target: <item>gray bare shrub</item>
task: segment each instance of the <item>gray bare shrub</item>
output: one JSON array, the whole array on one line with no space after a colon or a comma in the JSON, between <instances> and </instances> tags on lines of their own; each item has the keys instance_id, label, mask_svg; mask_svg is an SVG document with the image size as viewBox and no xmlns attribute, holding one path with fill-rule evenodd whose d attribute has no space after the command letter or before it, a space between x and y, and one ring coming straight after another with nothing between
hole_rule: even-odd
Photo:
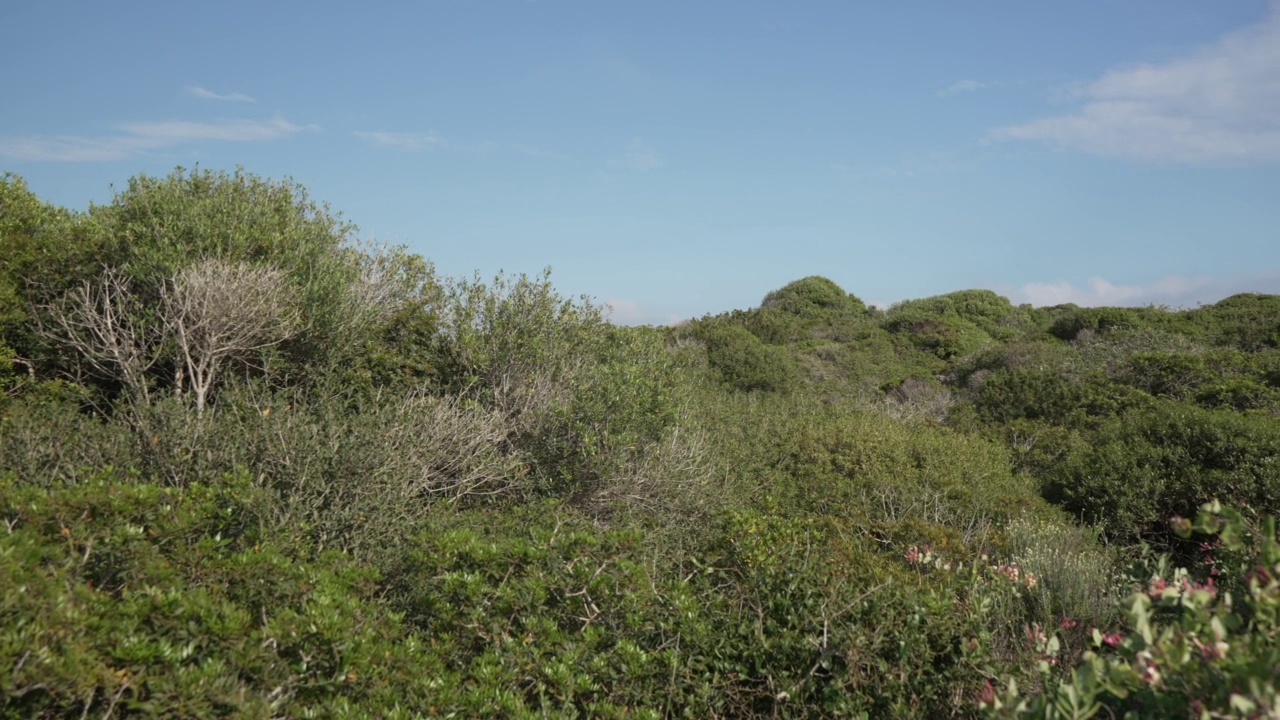
<instances>
[{"instance_id":1,"label":"gray bare shrub","mask_svg":"<svg viewBox=\"0 0 1280 720\"><path fill-rule=\"evenodd\" d=\"M886 394L883 407L890 416L903 421L926 421L941 422L946 419L948 410L952 403L952 393L947 387L935 381L919 377L909 377Z\"/></svg>"},{"instance_id":2,"label":"gray bare shrub","mask_svg":"<svg viewBox=\"0 0 1280 720\"><path fill-rule=\"evenodd\" d=\"M428 508L436 502L471 502L524 492L526 462L501 444L508 430L495 412L457 399L418 395L407 397L376 396L353 405L335 394L300 402L286 394L255 393L239 389L234 400L226 395L206 437L210 449L224 453L217 463L222 468L242 466L250 470L260 483L273 491L277 501L268 514L270 524L286 532L305 532L318 546L373 557L397 548L418 530Z\"/></svg>"},{"instance_id":3,"label":"gray bare shrub","mask_svg":"<svg viewBox=\"0 0 1280 720\"><path fill-rule=\"evenodd\" d=\"M699 522L712 510L716 499L712 488L714 467L710 459L708 444L704 432L687 425L675 427L664 439L649 443L620 468L606 477L584 498L584 507L598 516L617 510L640 512L682 525Z\"/></svg>"},{"instance_id":4,"label":"gray bare shrub","mask_svg":"<svg viewBox=\"0 0 1280 720\"><path fill-rule=\"evenodd\" d=\"M58 301L44 308L44 323L38 330L47 338L71 349L76 357L76 363L90 374L106 380L117 382L145 403L149 398L149 380L147 374L162 356L164 335L163 325L152 316L134 294L127 276L107 269L97 277L71 291Z\"/></svg>"},{"instance_id":5,"label":"gray bare shrub","mask_svg":"<svg viewBox=\"0 0 1280 720\"><path fill-rule=\"evenodd\" d=\"M252 363L258 354L287 340L300 329L301 319L286 274L277 269L215 259L206 259L182 269L162 290L162 321L168 337L176 348L186 381L180 369L175 388L181 395L188 383L198 411L203 411L221 370L230 361Z\"/></svg>"}]
</instances>

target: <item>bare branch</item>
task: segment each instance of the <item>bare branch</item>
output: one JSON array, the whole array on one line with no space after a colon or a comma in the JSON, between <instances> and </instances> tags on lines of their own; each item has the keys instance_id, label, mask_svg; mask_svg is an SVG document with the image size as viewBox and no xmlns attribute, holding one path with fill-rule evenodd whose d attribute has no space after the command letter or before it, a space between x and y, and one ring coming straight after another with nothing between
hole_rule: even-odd
<instances>
[{"instance_id":1,"label":"bare branch","mask_svg":"<svg viewBox=\"0 0 1280 720\"><path fill-rule=\"evenodd\" d=\"M159 358L162 336L155 324L147 322L145 315L130 287L127 278L110 269L97 278L68 293L61 301L46 308L53 325L41 328L41 333L55 341L67 344L101 376L117 380L145 400L149 398L146 374Z\"/></svg>"},{"instance_id":2,"label":"bare branch","mask_svg":"<svg viewBox=\"0 0 1280 720\"><path fill-rule=\"evenodd\" d=\"M221 366L229 359L249 359L256 353L281 343L299 331L300 317L284 273L278 269L255 267L245 263L208 259L182 270L162 291L163 320L178 349L199 411L204 408Z\"/></svg>"}]
</instances>

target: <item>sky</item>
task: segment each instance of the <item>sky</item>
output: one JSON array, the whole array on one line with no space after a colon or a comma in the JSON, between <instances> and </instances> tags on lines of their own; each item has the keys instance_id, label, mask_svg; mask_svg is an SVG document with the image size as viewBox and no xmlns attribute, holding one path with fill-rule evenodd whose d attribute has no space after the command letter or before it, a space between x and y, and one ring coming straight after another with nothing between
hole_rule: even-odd
<instances>
[{"instance_id":1,"label":"sky","mask_svg":"<svg viewBox=\"0 0 1280 720\"><path fill-rule=\"evenodd\" d=\"M0 170L19 174L44 200L77 210L107 202L137 174L165 175L177 166L246 171L269 178L292 178L360 227L361 237L422 253L445 275L536 273L549 266L558 290L609 304L616 322L663 324L758 304L765 293L808 275L825 275L868 303L880 305L968 288L990 288L1019 303L1194 306L1244 291L1280 293L1280 0L913 1L581 0L365 2L87 2L8 0L0 27Z\"/></svg>"}]
</instances>

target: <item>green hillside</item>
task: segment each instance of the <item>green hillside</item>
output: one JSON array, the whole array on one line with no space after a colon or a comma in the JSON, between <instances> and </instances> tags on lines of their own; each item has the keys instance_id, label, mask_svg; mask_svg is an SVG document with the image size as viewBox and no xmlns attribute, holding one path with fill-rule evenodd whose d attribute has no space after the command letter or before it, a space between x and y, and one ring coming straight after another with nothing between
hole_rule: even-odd
<instances>
[{"instance_id":1,"label":"green hillside","mask_svg":"<svg viewBox=\"0 0 1280 720\"><path fill-rule=\"evenodd\" d=\"M442 278L426 258L361 241L355 229L292 182L181 168L165 178L137 176L108 203L79 213L44 204L14 175L0 179L0 659L0 717L724 717L1183 717L1280 717L1280 552L1271 518L1280 513L1280 296L1242 294L1193 310L1016 306L989 290L965 290L876 309L824 277L807 277L763 294L760 305L667 328L611 326L599 304L559 294L549 277Z\"/></svg>"}]
</instances>

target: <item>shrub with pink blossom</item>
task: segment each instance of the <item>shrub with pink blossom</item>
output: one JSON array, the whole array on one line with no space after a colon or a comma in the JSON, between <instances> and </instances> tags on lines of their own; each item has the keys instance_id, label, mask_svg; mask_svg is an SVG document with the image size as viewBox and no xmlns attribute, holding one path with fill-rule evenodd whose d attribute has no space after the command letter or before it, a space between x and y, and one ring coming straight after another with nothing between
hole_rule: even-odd
<instances>
[{"instance_id":1,"label":"shrub with pink blossom","mask_svg":"<svg viewBox=\"0 0 1280 720\"><path fill-rule=\"evenodd\" d=\"M1197 533L1211 538L1203 548L1222 551L1195 569L1169 568L1168 557L1162 558L1145 587L1126 600L1127 624L1123 632L1093 631L1093 649L1084 653L1075 667L1058 669L1053 662L1039 663L1039 692L1025 693L1011 677L1001 689L987 685L978 703L990 718L1087 718L1096 716L1148 718L1280 718L1280 553L1274 517L1252 525L1241 513L1214 502L1204 505L1195 523L1175 521L1173 529L1185 538ZM1043 643L1047 650L1053 644L1046 638Z\"/></svg>"}]
</instances>

